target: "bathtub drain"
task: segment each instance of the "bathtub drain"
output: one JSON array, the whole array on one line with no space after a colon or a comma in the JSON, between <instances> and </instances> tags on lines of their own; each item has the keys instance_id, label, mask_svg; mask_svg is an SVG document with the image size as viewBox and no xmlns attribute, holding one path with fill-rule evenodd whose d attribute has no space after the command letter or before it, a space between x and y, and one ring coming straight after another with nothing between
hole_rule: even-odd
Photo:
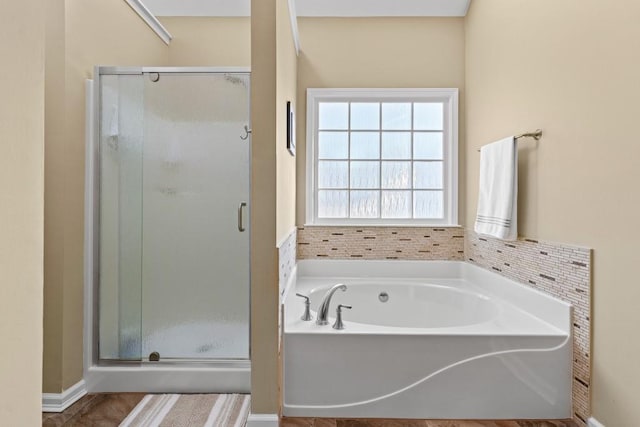
<instances>
[{"instance_id":1,"label":"bathtub drain","mask_svg":"<svg viewBox=\"0 0 640 427\"><path fill-rule=\"evenodd\" d=\"M380 301L384 303L388 301L389 297L388 293L384 292L381 292L378 297Z\"/></svg>"}]
</instances>

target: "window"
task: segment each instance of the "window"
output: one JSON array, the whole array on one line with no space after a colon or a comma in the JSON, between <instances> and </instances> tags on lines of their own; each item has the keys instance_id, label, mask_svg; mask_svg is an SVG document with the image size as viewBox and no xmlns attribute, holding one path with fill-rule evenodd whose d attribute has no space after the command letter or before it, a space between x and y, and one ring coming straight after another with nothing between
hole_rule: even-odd
<instances>
[{"instance_id":1,"label":"window","mask_svg":"<svg viewBox=\"0 0 640 427\"><path fill-rule=\"evenodd\" d=\"M458 89L307 89L307 224L325 224L452 225L457 224L457 157Z\"/></svg>"}]
</instances>

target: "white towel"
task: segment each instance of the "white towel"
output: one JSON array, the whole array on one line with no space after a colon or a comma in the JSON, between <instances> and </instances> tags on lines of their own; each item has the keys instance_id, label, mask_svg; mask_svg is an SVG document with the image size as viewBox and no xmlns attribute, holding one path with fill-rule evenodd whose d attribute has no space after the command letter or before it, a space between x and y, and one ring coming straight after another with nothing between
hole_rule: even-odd
<instances>
[{"instance_id":1,"label":"white towel","mask_svg":"<svg viewBox=\"0 0 640 427\"><path fill-rule=\"evenodd\" d=\"M478 207L475 225L475 231L480 234L484 234L505 240L517 240L517 171L518 155L515 138L512 136L481 147L480 162L480 173Z\"/></svg>"}]
</instances>

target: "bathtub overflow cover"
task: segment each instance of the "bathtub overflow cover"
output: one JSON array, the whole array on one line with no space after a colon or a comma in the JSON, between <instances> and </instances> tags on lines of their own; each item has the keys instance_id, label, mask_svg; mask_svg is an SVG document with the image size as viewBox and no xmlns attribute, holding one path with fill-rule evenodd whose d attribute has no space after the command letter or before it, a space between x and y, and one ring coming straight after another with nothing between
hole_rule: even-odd
<instances>
[{"instance_id":1,"label":"bathtub overflow cover","mask_svg":"<svg viewBox=\"0 0 640 427\"><path fill-rule=\"evenodd\" d=\"M384 292L381 292L378 297L380 301L384 303L388 301L389 297L388 293Z\"/></svg>"}]
</instances>

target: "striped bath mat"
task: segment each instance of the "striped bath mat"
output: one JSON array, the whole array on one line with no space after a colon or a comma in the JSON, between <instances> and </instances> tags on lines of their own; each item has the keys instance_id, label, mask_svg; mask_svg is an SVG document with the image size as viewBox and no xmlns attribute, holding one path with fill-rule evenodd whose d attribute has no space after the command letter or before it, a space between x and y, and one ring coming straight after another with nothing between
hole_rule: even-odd
<instances>
[{"instance_id":1,"label":"striped bath mat","mask_svg":"<svg viewBox=\"0 0 640 427\"><path fill-rule=\"evenodd\" d=\"M244 427L248 416L250 399L250 395L228 394L159 394L157 395L146 395L120 425L120 427Z\"/></svg>"}]
</instances>

